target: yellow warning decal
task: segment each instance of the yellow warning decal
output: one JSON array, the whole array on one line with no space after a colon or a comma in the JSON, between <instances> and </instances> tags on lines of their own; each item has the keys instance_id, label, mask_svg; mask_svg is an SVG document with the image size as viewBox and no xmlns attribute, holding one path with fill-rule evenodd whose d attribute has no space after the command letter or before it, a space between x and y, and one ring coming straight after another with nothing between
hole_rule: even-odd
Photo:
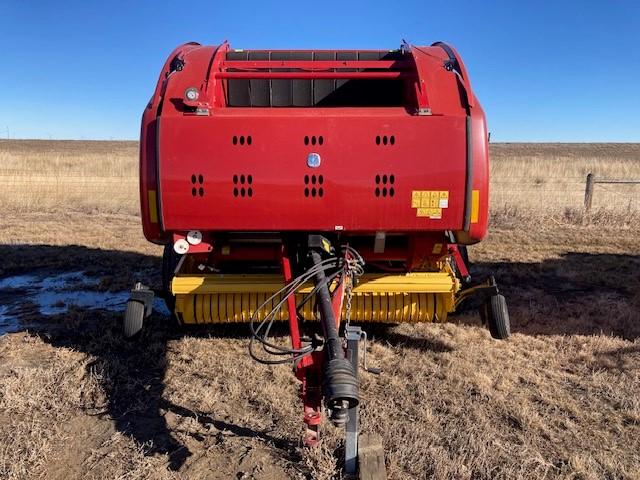
<instances>
[{"instance_id":1,"label":"yellow warning decal","mask_svg":"<svg viewBox=\"0 0 640 480\"><path fill-rule=\"evenodd\" d=\"M421 207L421 196L422 192L418 191L413 191L412 194L412 208L416 208Z\"/></svg>"},{"instance_id":2,"label":"yellow warning decal","mask_svg":"<svg viewBox=\"0 0 640 480\"><path fill-rule=\"evenodd\" d=\"M151 223L158 223L157 209L156 190L148 190L148 201L149 219Z\"/></svg>"},{"instance_id":3,"label":"yellow warning decal","mask_svg":"<svg viewBox=\"0 0 640 480\"><path fill-rule=\"evenodd\" d=\"M431 194L430 207L433 208L439 208L439 204L440 192L438 191L432 191Z\"/></svg>"},{"instance_id":4,"label":"yellow warning decal","mask_svg":"<svg viewBox=\"0 0 640 480\"><path fill-rule=\"evenodd\" d=\"M449 195L449 191L430 190L428 191L412 191L411 202L411 207L417 209L416 212L417 217L427 217L433 219L438 219L442 218L442 210L448 207Z\"/></svg>"},{"instance_id":5,"label":"yellow warning decal","mask_svg":"<svg viewBox=\"0 0 640 480\"><path fill-rule=\"evenodd\" d=\"M472 193L471 217L471 223L477 223L479 219L479 190L473 190Z\"/></svg>"},{"instance_id":6,"label":"yellow warning decal","mask_svg":"<svg viewBox=\"0 0 640 480\"><path fill-rule=\"evenodd\" d=\"M328 253L331 253L331 245L329 241L323 238L322 241L322 246L324 250Z\"/></svg>"},{"instance_id":7,"label":"yellow warning decal","mask_svg":"<svg viewBox=\"0 0 640 480\"><path fill-rule=\"evenodd\" d=\"M442 214L442 209L438 208L421 208L417 209L417 216L420 217L441 218Z\"/></svg>"},{"instance_id":8,"label":"yellow warning decal","mask_svg":"<svg viewBox=\"0 0 640 480\"><path fill-rule=\"evenodd\" d=\"M440 254L442 250L443 245L439 243L438 243L434 245L432 252L434 254Z\"/></svg>"},{"instance_id":9,"label":"yellow warning decal","mask_svg":"<svg viewBox=\"0 0 640 480\"><path fill-rule=\"evenodd\" d=\"M440 191L439 204L439 208L448 208L449 191Z\"/></svg>"}]
</instances>

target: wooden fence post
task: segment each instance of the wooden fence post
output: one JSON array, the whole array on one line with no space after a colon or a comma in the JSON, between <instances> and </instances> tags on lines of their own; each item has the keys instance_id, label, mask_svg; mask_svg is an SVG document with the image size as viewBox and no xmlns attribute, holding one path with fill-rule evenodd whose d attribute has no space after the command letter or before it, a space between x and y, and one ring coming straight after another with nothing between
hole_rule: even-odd
<instances>
[{"instance_id":1,"label":"wooden fence post","mask_svg":"<svg viewBox=\"0 0 640 480\"><path fill-rule=\"evenodd\" d=\"M595 177L593 173L589 173L586 178L585 197L584 201L586 210L588 211L591 209L592 205L593 194L595 181Z\"/></svg>"}]
</instances>

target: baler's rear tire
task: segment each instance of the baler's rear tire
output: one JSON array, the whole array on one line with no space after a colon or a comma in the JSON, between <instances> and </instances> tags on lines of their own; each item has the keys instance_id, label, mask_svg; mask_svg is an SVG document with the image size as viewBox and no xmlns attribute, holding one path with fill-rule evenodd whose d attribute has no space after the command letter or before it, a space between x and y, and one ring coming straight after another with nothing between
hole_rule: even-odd
<instances>
[{"instance_id":1,"label":"baler's rear tire","mask_svg":"<svg viewBox=\"0 0 640 480\"><path fill-rule=\"evenodd\" d=\"M132 339L138 335L142 330L145 313L145 303L137 300L129 300L126 302L123 325L123 336L127 339Z\"/></svg>"},{"instance_id":2,"label":"baler's rear tire","mask_svg":"<svg viewBox=\"0 0 640 480\"><path fill-rule=\"evenodd\" d=\"M485 307L486 321L488 322L490 333L493 338L502 340L507 339L510 335L510 321L505 296L497 294L492 296L486 300L484 307Z\"/></svg>"},{"instance_id":3,"label":"baler's rear tire","mask_svg":"<svg viewBox=\"0 0 640 480\"><path fill-rule=\"evenodd\" d=\"M165 245L163 254L162 269L161 276L162 274L162 287L165 303L170 313L173 322L176 323L175 314L175 296L171 294L171 290L170 286L174 275L175 270L178 264L180 257L175 251L172 243Z\"/></svg>"}]
</instances>

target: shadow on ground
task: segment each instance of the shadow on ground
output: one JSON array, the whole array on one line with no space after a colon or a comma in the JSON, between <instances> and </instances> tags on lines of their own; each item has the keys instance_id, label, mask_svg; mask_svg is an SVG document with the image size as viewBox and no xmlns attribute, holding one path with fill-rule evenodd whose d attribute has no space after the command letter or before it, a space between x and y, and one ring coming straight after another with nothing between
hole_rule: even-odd
<instances>
[{"instance_id":1,"label":"shadow on ground","mask_svg":"<svg viewBox=\"0 0 640 480\"><path fill-rule=\"evenodd\" d=\"M171 325L167 316L155 312L149 319L142 337L135 341L124 341L121 336L122 313L99 308L83 309L71 306L65 314L42 315L26 293L22 296L15 290L0 292L0 305L19 304L21 328L56 347L64 347L85 353L96 359L87 368L103 379L102 387L109 401L105 413L113 420L118 431L131 436L151 455L158 453L169 455L169 469L178 470L192 453L185 445L175 438L165 419L166 411L182 417L192 417L199 423L238 437L258 438L278 449L280 458L298 462L295 451L299 443L272 437L268 433L240 426L174 404L163 398L167 343L185 335L224 338L247 338L247 325L225 325L214 328L177 328ZM0 281L19 275L54 276L62 273L82 271L88 276L100 278L95 288L117 292L129 288L138 280L158 289L161 258L129 252L96 250L81 246L56 247L46 246L0 246L0 258L7 259L0 265ZM139 278L138 272L144 272L145 278Z\"/></svg>"},{"instance_id":2,"label":"shadow on ground","mask_svg":"<svg viewBox=\"0 0 640 480\"><path fill-rule=\"evenodd\" d=\"M640 336L640 256L617 254L566 253L557 259L550 259L540 263L477 263L472 270L479 279L493 274L509 304L513 331L534 335L601 334L634 340Z\"/></svg>"},{"instance_id":3,"label":"shadow on ground","mask_svg":"<svg viewBox=\"0 0 640 480\"><path fill-rule=\"evenodd\" d=\"M246 338L246 325L227 325L195 330L178 331L170 327L166 316L155 313L139 342L125 342L120 337L121 314L97 308L89 310L72 308L65 314L46 316L31 310L21 319L28 330L52 345L81 351L97 359L88 368L101 370L108 402L106 414L113 419L118 430L146 446L148 454L167 453L170 459L170 468L178 470L192 453L171 433L163 413L169 411L230 432L237 436L261 438L276 447L283 458L296 461L296 442L273 438L267 433L239 426L171 404L163 398L167 343L184 335ZM607 334L634 340L640 336L638 272L640 268L639 257L627 255L568 253L562 257L535 264L513 263L477 263L471 271L478 279L495 274L503 293L509 301L513 331L532 335ZM130 252L98 250L80 246L0 245L0 281L14 275L46 270L60 273L78 271L100 277L99 288L117 291L129 288L137 280L159 287L160 258ZM391 325L372 326L374 335L396 345L437 352L452 351L448 345L425 338L414 338L396 333ZM610 363L610 368L624 368L619 351L602 360ZM146 272L151 278L136 278L137 272ZM8 300L5 295L0 297L0 304Z\"/></svg>"}]
</instances>

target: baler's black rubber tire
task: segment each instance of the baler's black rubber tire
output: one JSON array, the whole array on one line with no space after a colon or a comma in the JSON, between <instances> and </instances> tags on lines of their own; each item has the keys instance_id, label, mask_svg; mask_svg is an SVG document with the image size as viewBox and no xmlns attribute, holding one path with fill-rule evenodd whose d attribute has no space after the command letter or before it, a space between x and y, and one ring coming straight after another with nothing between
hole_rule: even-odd
<instances>
[{"instance_id":1,"label":"baler's black rubber tire","mask_svg":"<svg viewBox=\"0 0 640 480\"><path fill-rule=\"evenodd\" d=\"M491 335L494 339L498 339L502 340L507 339L510 335L510 322L505 296L497 294L492 296L485 302L487 319Z\"/></svg>"},{"instance_id":2,"label":"baler's black rubber tire","mask_svg":"<svg viewBox=\"0 0 640 480\"><path fill-rule=\"evenodd\" d=\"M142 330L144 321L145 311L145 306L144 302L133 300L129 300L126 302L123 325L123 336L127 339L132 339L138 336Z\"/></svg>"},{"instance_id":3,"label":"baler's black rubber tire","mask_svg":"<svg viewBox=\"0 0 640 480\"><path fill-rule=\"evenodd\" d=\"M174 318L175 302L175 296L171 295L170 289L170 285L173 278L175 269L177 266L180 258L173 248L173 243L165 245L163 254L162 269L161 276L162 274L162 289L164 293L164 297L165 303L171 315L172 319Z\"/></svg>"}]
</instances>

